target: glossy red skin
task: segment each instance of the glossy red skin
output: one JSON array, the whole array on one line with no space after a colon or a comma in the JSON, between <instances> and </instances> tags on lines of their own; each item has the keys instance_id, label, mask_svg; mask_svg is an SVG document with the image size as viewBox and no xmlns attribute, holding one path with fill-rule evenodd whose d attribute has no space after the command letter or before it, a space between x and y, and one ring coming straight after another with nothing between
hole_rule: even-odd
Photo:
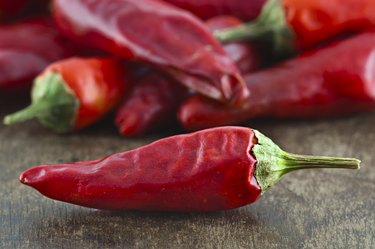
<instances>
[{"instance_id":1,"label":"glossy red skin","mask_svg":"<svg viewBox=\"0 0 375 249\"><path fill-rule=\"evenodd\" d=\"M125 93L130 87L130 83L126 79L127 72L123 64L116 60L111 59L97 58L84 59L80 58L72 58L57 62L51 65L42 73L41 77L47 73L52 72L59 73L67 85L73 92L79 101L79 106L74 125L73 130L78 130L91 124L101 118L114 108L118 104Z\"/></svg>"},{"instance_id":2,"label":"glossy red skin","mask_svg":"<svg viewBox=\"0 0 375 249\"><path fill-rule=\"evenodd\" d=\"M216 16L223 15L230 15L235 16L241 19L250 21L258 16L262 7L266 1L264 0L162 0L175 5L181 8L188 10L198 16L204 19L208 19Z\"/></svg>"},{"instance_id":3,"label":"glossy red skin","mask_svg":"<svg viewBox=\"0 0 375 249\"><path fill-rule=\"evenodd\" d=\"M244 76L248 86L253 93L247 108L240 110L224 106L220 104L200 96L191 97L182 104L179 113L179 120L187 130L196 130L216 126L235 124L257 117L321 118L347 115L372 109L375 107L375 31L361 34L355 37L337 42L319 50L308 52L275 67Z\"/></svg>"},{"instance_id":4,"label":"glossy red skin","mask_svg":"<svg viewBox=\"0 0 375 249\"><path fill-rule=\"evenodd\" d=\"M0 62L1 66L0 73L0 91L7 91L28 89L31 85L32 80L44 69L50 64L55 61L74 55L78 53L78 48L65 38L61 34L50 20L41 18L24 21L16 24L6 25L0 25Z\"/></svg>"},{"instance_id":5,"label":"glossy red skin","mask_svg":"<svg viewBox=\"0 0 375 249\"><path fill-rule=\"evenodd\" d=\"M263 66L264 62L260 47L253 42L232 42L230 43L223 44L223 48L227 53L230 58L234 61L242 74L244 74L259 70ZM215 31L233 27L243 24L241 20L233 16L218 16L207 20L206 24L209 29L213 32Z\"/></svg>"},{"instance_id":6,"label":"glossy red skin","mask_svg":"<svg viewBox=\"0 0 375 249\"><path fill-rule=\"evenodd\" d=\"M375 26L375 1L371 0L328 0L314 0L310 1L304 0L281 0L285 9L286 17L287 21L295 32L298 46L303 49L308 48L321 42L340 34L351 32L359 32Z\"/></svg>"},{"instance_id":7,"label":"glossy red skin","mask_svg":"<svg viewBox=\"0 0 375 249\"><path fill-rule=\"evenodd\" d=\"M34 188L44 195L50 198L91 208L117 210L174 211L216 211L235 208L246 205L255 201L260 197L261 189L253 176L256 161L250 152L253 146L254 132L250 128L234 127L221 127L186 135L180 135L163 139L137 149L112 155L99 160L57 165L44 165L32 168L21 174L20 181Z\"/></svg>"},{"instance_id":8,"label":"glossy red skin","mask_svg":"<svg viewBox=\"0 0 375 249\"><path fill-rule=\"evenodd\" d=\"M116 124L120 133L125 136L135 136L144 134L162 127L165 127L176 123L176 115L178 107L188 94L188 90L174 81L174 80L167 76L156 72L152 72L147 75L139 82L135 85L132 91L125 99L118 109L116 115Z\"/></svg>"},{"instance_id":9,"label":"glossy red skin","mask_svg":"<svg viewBox=\"0 0 375 249\"><path fill-rule=\"evenodd\" d=\"M201 21L189 13L162 2L151 0L114 0L109 2L98 0L86 0L76 1L54 0L54 16L61 30L73 39L89 46L94 47L123 58L138 59L156 65L173 76L180 82L212 98L239 105L247 99L249 94L242 78L237 68L233 62L226 54L221 46Z\"/></svg>"}]
</instances>

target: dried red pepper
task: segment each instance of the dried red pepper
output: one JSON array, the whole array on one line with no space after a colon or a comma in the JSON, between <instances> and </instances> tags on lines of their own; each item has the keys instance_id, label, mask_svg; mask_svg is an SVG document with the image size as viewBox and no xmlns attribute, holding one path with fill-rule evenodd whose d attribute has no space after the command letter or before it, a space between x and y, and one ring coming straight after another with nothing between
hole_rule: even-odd
<instances>
[{"instance_id":1,"label":"dried red pepper","mask_svg":"<svg viewBox=\"0 0 375 249\"><path fill-rule=\"evenodd\" d=\"M8 25L0 25L0 91L8 91L25 89L29 88L33 79L46 67L53 62L64 58L72 56L78 53L78 47L62 36L62 35L56 28L52 21L44 18L37 18L24 21L16 24Z\"/></svg>"},{"instance_id":2,"label":"dried red pepper","mask_svg":"<svg viewBox=\"0 0 375 249\"><path fill-rule=\"evenodd\" d=\"M310 168L346 168L355 169L359 168L360 160L352 159L306 156L287 153L283 151L269 139L257 131L249 128L235 127L220 127L186 135L181 135L162 139L151 144L126 152L116 154L97 160L68 164L44 165L32 168L22 173L20 177L21 182L34 188L47 197L57 200L88 207L100 209L125 210L130 209L160 211L216 211L237 208L256 201L265 191L279 180L284 174L296 170Z\"/></svg>"},{"instance_id":3,"label":"dried red pepper","mask_svg":"<svg viewBox=\"0 0 375 249\"><path fill-rule=\"evenodd\" d=\"M264 4L265 0L208 0L163 0L164 2L168 2L177 6L184 9L188 10L198 16L204 19L207 19L221 15L231 15L246 20L251 20L255 18L259 15L261 9Z\"/></svg>"},{"instance_id":4,"label":"dried red pepper","mask_svg":"<svg viewBox=\"0 0 375 249\"><path fill-rule=\"evenodd\" d=\"M285 62L272 68L245 76L248 88L253 92L252 96L249 100L248 107L241 109L236 109L225 106L200 96L194 96L183 103L179 113L179 118L184 127L189 130L194 130L223 125L236 124L255 117L280 117L303 118L317 118L339 116L375 109L375 31L365 33L349 39L336 42L324 48L305 53L298 57Z\"/></svg>"},{"instance_id":5,"label":"dried red pepper","mask_svg":"<svg viewBox=\"0 0 375 249\"><path fill-rule=\"evenodd\" d=\"M120 106L116 114L116 124L121 134L125 136L132 136L141 135L159 128L168 126L176 123L176 114L178 107L181 103L188 95L188 90L178 84L171 78L159 73L152 71L140 82L134 86L133 90ZM256 44L246 43L238 43L230 43L223 45L224 49L236 64L243 74L254 71L260 68L264 62ZM234 26L241 24L241 21L234 17L228 16L222 16L208 20L207 25L211 31Z\"/></svg>"},{"instance_id":6,"label":"dried red pepper","mask_svg":"<svg viewBox=\"0 0 375 249\"><path fill-rule=\"evenodd\" d=\"M124 58L136 58L155 65L166 71L182 83L212 98L238 105L242 104L248 97L249 93L237 68L233 62L226 54L221 46L201 21L187 12L162 2L151 0L114 0L109 2L98 0L86 0L76 1L54 0L54 16L61 29L73 39L82 43L105 51Z\"/></svg>"},{"instance_id":7,"label":"dried red pepper","mask_svg":"<svg viewBox=\"0 0 375 249\"><path fill-rule=\"evenodd\" d=\"M358 32L375 26L375 1L371 0L344 0L346 1L334 0L327 1L323 0L315 0L311 1L301 0L269 0L264 6L261 14L256 20L242 26L225 31L219 31L215 34L220 40L227 41L251 39L271 40L279 52L284 52L287 50L296 50L309 48L321 42L340 34L352 32Z\"/></svg>"},{"instance_id":8,"label":"dried red pepper","mask_svg":"<svg viewBox=\"0 0 375 249\"><path fill-rule=\"evenodd\" d=\"M59 132L67 132L77 130L87 126L98 120L114 108L120 101L129 85L126 79L126 71L122 64L116 60L100 58L81 59L79 58L72 58L57 62L51 65L39 76L35 80L32 92L32 103L29 107L14 114L5 117L4 123L8 125L27 120L27 119L36 118L45 126Z\"/></svg>"},{"instance_id":9,"label":"dried red pepper","mask_svg":"<svg viewBox=\"0 0 375 249\"><path fill-rule=\"evenodd\" d=\"M172 79L167 76L157 72L152 72L148 74L139 82L134 86L132 91L120 106L116 114L116 124L121 135L130 136L140 135L156 129L176 123L176 115L178 107L188 94L187 89L177 83Z\"/></svg>"}]
</instances>

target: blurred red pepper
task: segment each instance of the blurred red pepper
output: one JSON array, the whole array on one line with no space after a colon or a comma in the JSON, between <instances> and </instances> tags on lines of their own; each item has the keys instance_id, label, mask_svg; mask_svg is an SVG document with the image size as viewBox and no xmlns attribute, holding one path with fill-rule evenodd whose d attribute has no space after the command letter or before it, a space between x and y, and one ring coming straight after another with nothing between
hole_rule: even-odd
<instances>
[{"instance_id":1,"label":"blurred red pepper","mask_svg":"<svg viewBox=\"0 0 375 249\"><path fill-rule=\"evenodd\" d=\"M201 18L207 19L221 15L230 15L235 16L244 20L252 20L258 16L260 11L266 0L203 0L162 0L172 4L184 9L188 10L196 15Z\"/></svg>"},{"instance_id":2,"label":"blurred red pepper","mask_svg":"<svg viewBox=\"0 0 375 249\"><path fill-rule=\"evenodd\" d=\"M32 92L32 103L29 107L14 114L5 117L4 123L8 125L27 120L32 118L36 118L45 126L59 132L67 132L80 129L89 125L101 118L115 107L119 103L125 92L129 87L129 83L126 79L127 72L122 64L116 60L100 58L83 59L77 58L72 58L57 62L51 65L42 73L35 80Z\"/></svg>"},{"instance_id":3,"label":"blurred red pepper","mask_svg":"<svg viewBox=\"0 0 375 249\"><path fill-rule=\"evenodd\" d=\"M176 115L178 107L181 103L188 95L188 90L175 82L175 81L168 76L152 71L140 82L134 86L133 90L120 106L116 114L116 124L121 134L125 136L134 136L144 134L162 127L167 127L176 123ZM257 70L262 66L263 60L261 52L256 44L239 42L240 43L229 43L222 46L229 56L237 65L243 74ZM228 16L222 16L208 20L207 25L212 31L224 28L235 26L241 24L241 21L234 17Z\"/></svg>"},{"instance_id":4,"label":"blurred red pepper","mask_svg":"<svg viewBox=\"0 0 375 249\"><path fill-rule=\"evenodd\" d=\"M160 73L154 71L145 76L141 81L136 84L131 92L120 106L116 114L116 124L121 134L125 136L133 136L140 135L158 129L158 128L170 126L177 123L176 116L178 107L188 94L188 90L169 77Z\"/></svg>"},{"instance_id":5,"label":"blurred red pepper","mask_svg":"<svg viewBox=\"0 0 375 249\"><path fill-rule=\"evenodd\" d=\"M184 102L179 112L179 119L184 127L189 130L195 130L224 125L235 124L257 117L317 118L339 116L375 109L375 31L361 34L355 37L337 42L321 49L305 53L298 57L276 66L253 74L249 74L245 77L248 87L253 93L249 100L248 107L241 110L228 107L200 96L194 96Z\"/></svg>"},{"instance_id":6,"label":"blurred red pepper","mask_svg":"<svg viewBox=\"0 0 375 249\"><path fill-rule=\"evenodd\" d=\"M186 135L182 135L165 138L148 145L133 150L112 155L98 160L78 162L70 164L44 165L32 168L22 173L20 177L21 182L34 188L47 197L57 200L92 208L116 210L181 211L217 211L236 208L249 204L257 200L267 189L273 185L285 174L295 170L311 168L338 168L359 169L360 160L353 159L306 156L291 154L283 151L269 139L259 132L249 128L235 127L221 127Z\"/></svg>"},{"instance_id":7,"label":"blurred red pepper","mask_svg":"<svg viewBox=\"0 0 375 249\"><path fill-rule=\"evenodd\" d=\"M62 36L62 35L56 28L52 21L44 18L38 18L24 21L16 24L8 25L0 25L0 91L23 90L31 86L31 81L46 67L53 62L77 54L79 48L71 42Z\"/></svg>"},{"instance_id":8,"label":"blurred red pepper","mask_svg":"<svg viewBox=\"0 0 375 249\"><path fill-rule=\"evenodd\" d=\"M343 1L339 0L314 0L310 1L304 0L268 0L264 6L261 15L254 21L239 27L222 31L215 33L219 40L225 41L242 40L246 39L255 40L259 39L272 41L277 51L283 53L287 51L292 51L309 48L315 45L338 35L353 32L359 32L375 26L375 0L347 0Z\"/></svg>"},{"instance_id":9,"label":"blurred red pepper","mask_svg":"<svg viewBox=\"0 0 375 249\"><path fill-rule=\"evenodd\" d=\"M86 0L76 1L54 0L54 16L61 29L73 39L82 43L105 51L124 58L139 59L157 66L171 75L187 86L205 95L223 102L229 102L235 105L242 105L248 97L249 93L237 68L233 62L226 54L221 46L201 21L187 12L162 2L151 0L114 0L109 2L98 0Z\"/></svg>"}]
</instances>

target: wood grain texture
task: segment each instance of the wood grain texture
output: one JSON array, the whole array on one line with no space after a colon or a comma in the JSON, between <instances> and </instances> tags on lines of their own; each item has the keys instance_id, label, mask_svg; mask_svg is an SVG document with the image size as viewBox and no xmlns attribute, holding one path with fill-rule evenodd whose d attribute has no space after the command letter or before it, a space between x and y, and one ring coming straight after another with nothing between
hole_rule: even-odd
<instances>
[{"instance_id":1,"label":"wood grain texture","mask_svg":"<svg viewBox=\"0 0 375 249\"><path fill-rule=\"evenodd\" d=\"M42 196L37 192L19 183L18 176L23 170L35 165L47 163L67 162L98 158L108 154L136 147L168 134L158 134L139 139L127 139L119 137L109 121L78 134L66 135L56 135L31 122L11 127L0 126L0 248L177 248L369 248L375 248L375 113L368 113L347 118L324 121L263 121L250 124L270 137L284 149L291 152L309 154L355 157L362 159L362 169L358 171L344 170L304 170L287 175L256 203L239 209L223 212L203 214L150 213L128 212L121 213L92 210L53 201ZM0 117L21 107L16 98L1 98L0 103Z\"/></svg>"}]
</instances>

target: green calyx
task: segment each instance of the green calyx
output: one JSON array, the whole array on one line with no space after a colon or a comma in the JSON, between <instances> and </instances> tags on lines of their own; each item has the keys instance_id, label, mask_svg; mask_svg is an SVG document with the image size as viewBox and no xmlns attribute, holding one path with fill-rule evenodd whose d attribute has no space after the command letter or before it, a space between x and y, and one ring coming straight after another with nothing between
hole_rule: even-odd
<instances>
[{"instance_id":1,"label":"green calyx","mask_svg":"<svg viewBox=\"0 0 375 249\"><path fill-rule=\"evenodd\" d=\"M9 125L35 118L45 126L59 133L67 132L73 129L74 124L79 105L79 101L75 95L65 82L59 73L53 73L55 72L45 74L37 78L34 83L31 95L32 99L32 104L26 108L13 114L9 115L4 118L4 124Z\"/></svg>"},{"instance_id":2,"label":"green calyx","mask_svg":"<svg viewBox=\"0 0 375 249\"><path fill-rule=\"evenodd\" d=\"M244 41L248 40L257 41L265 41L271 43L275 53L279 55L287 55L295 52L295 35L292 29L287 22L284 9L281 0L268 0L264 6L258 18L254 21L232 28L215 31L214 35L219 41L223 42Z\"/></svg>"},{"instance_id":3,"label":"green calyx","mask_svg":"<svg viewBox=\"0 0 375 249\"><path fill-rule=\"evenodd\" d=\"M295 170L317 168L335 168L358 169L360 168L360 162L358 159L348 158L341 158L317 156L299 155L285 152L269 139L258 131L254 130L257 140L257 144L253 147L252 151L257 161L256 167L254 175L258 182L261 188L263 193L270 187L274 185L285 174Z\"/></svg>"}]
</instances>

